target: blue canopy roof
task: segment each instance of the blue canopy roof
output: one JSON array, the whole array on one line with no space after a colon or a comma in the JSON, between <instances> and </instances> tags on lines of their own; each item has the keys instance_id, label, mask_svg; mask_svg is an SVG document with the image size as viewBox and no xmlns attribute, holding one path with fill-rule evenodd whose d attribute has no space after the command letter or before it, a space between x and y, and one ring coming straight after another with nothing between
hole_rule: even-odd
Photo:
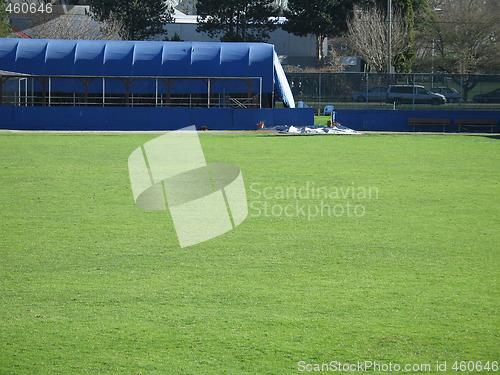
<instances>
[{"instance_id":1,"label":"blue canopy roof","mask_svg":"<svg viewBox=\"0 0 500 375\"><path fill-rule=\"evenodd\" d=\"M261 43L172 42L146 41L115 41L24 39L0 38L0 70L35 75L74 76L106 76L187 77L262 77L262 93L273 93L275 81L282 98L289 107L294 107L294 99L273 45ZM243 83L231 87L215 84L214 91L230 89L234 92L241 92ZM185 84L181 85L195 92L200 90L195 83ZM173 91L182 92L182 87L176 87ZM65 87L58 86L63 92Z\"/></svg>"},{"instance_id":2,"label":"blue canopy roof","mask_svg":"<svg viewBox=\"0 0 500 375\"><path fill-rule=\"evenodd\" d=\"M272 92L274 86L273 45L260 43L227 43L128 41L49 40L23 39L0 39L0 70L39 75L109 76L153 76L198 77L263 77L263 92Z\"/></svg>"}]
</instances>

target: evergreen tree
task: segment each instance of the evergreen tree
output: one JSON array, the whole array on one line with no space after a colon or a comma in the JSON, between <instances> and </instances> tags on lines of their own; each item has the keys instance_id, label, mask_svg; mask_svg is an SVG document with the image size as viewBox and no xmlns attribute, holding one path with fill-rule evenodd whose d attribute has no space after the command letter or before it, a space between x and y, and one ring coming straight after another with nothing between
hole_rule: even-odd
<instances>
[{"instance_id":1,"label":"evergreen tree","mask_svg":"<svg viewBox=\"0 0 500 375\"><path fill-rule=\"evenodd\" d=\"M394 61L394 68L397 73L407 73L411 72L413 62L416 56L414 44L414 19L415 17L413 7L412 0L394 0L393 4L401 13L403 21L407 24L408 31L407 40L409 48L405 49L405 51L395 56Z\"/></svg>"},{"instance_id":2,"label":"evergreen tree","mask_svg":"<svg viewBox=\"0 0 500 375\"><path fill-rule=\"evenodd\" d=\"M269 33L277 28L277 18L279 10L273 6L273 0L198 0L196 7L199 16L198 20L199 24L197 28L197 32L207 32L211 38L222 34L221 41L237 41L235 42L266 41L269 37Z\"/></svg>"},{"instance_id":3,"label":"evergreen tree","mask_svg":"<svg viewBox=\"0 0 500 375\"><path fill-rule=\"evenodd\" d=\"M2 2L0 4L0 37L5 37L9 35L12 31L10 24L10 21L8 16L8 12L6 11L5 4L6 3Z\"/></svg>"},{"instance_id":4,"label":"evergreen tree","mask_svg":"<svg viewBox=\"0 0 500 375\"><path fill-rule=\"evenodd\" d=\"M92 14L99 20L103 20L116 19L123 24L123 33L122 38L132 40L145 40L150 39L159 34L165 34L164 25L172 21L173 8L168 5L162 0L88 0Z\"/></svg>"},{"instance_id":5,"label":"evergreen tree","mask_svg":"<svg viewBox=\"0 0 500 375\"><path fill-rule=\"evenodd\" d=\"M319 59L323 58L323 50L322 46L325 39L330 35L338 35L347 29L347 20L352 12L354 0L288 0L288 9L285 13L288 20L283 26L283 29L299 36L315 35L317 39L317 55Z\"/></svg>"}]
</instances>

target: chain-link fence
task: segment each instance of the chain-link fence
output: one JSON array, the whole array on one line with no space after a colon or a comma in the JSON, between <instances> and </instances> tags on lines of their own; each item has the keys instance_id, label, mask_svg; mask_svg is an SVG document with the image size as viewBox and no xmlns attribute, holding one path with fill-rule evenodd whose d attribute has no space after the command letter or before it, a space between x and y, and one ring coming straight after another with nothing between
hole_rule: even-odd
<instances>
[{"instance_id":1,"label":"chain-link fence","mask_svg":"<svg viewBox=\"0 0 500 375\"><path fill-rule=\"evenodd\" d=\"M408 74L350 73L287 73L287 77L296 101L299 106L306 106L315 108L317 114L322 114L325 106L334 105L336 109L347 108L416 109L445 109L464 110L469 109L500 110L500 75L463 75L414 73Z\"/></svg>"}]
</instances>

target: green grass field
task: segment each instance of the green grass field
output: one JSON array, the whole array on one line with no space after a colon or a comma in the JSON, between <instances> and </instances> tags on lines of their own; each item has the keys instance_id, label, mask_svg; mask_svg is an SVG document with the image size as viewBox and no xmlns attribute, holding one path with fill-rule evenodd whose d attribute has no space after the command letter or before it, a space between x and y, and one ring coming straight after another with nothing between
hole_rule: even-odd
<instances>
[{"instance_id":1,"label":"green grass field","mask_svg":"<svg viewBox=\"0 0 500 375\"><path fill-rule=\"evenodd\" d=\"M306 373L317 363L370 361L388 365L431 365L431 370L399 372L445 374L495 373L491 371L453 371L454 361L482 361L483 366L500 360L499 216L500 196L500 140L498 136L436 135L278 136L259 133L204 133L199 136L208 162L228 162L240 166L246 185L250 213L243 223L220 237L181 250L168 211L142 211L134 205L127 168L129 153L158 134L107 135L101 134L36 134L4 132L0 134L0 256L0 374L285 374ZM334 214L312 215L323 204L338 207ZM292 195L315 187L330 194ZM436 371L436 364L446 361L447 371ZM369 373L389 373L382 368ZM298 204L305 209L293 211Z\"/></svg>"}]
</instances>

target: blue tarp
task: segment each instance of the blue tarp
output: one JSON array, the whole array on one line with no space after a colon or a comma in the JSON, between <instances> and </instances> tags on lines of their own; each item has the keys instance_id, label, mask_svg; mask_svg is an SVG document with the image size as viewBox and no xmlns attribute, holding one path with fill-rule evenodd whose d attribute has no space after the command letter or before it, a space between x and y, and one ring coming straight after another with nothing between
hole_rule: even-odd
<instances>
[{"instance_id":1,"label":"blue tarp","mask_svg":"<svg viewBox=\"0 0 500 375\"><path fill-rule=\"evenodd\" d=\"M187 77L262 77L262 93L273 93L275 80L282 97L287 101L293 103L293 98L290 99L288 83L284 74L277 74L275 54L273 45L261 43L227 43L132 41L113 41L10 39L0 39L0 70L37 75L108 76ZM202 92L207 90L202 82L191 82L191 92ZM247 86L240 82L234 82L229 90L247 92ZM172 85L172 90L179 92L186 89L186 80L182 84ZM259 80L252 80L252 92L259 92ZM228 89L219 83L214 85L214 92ZM147 91L154 90L154 83L149 82Z\"/></svg>"}]
</instances>

